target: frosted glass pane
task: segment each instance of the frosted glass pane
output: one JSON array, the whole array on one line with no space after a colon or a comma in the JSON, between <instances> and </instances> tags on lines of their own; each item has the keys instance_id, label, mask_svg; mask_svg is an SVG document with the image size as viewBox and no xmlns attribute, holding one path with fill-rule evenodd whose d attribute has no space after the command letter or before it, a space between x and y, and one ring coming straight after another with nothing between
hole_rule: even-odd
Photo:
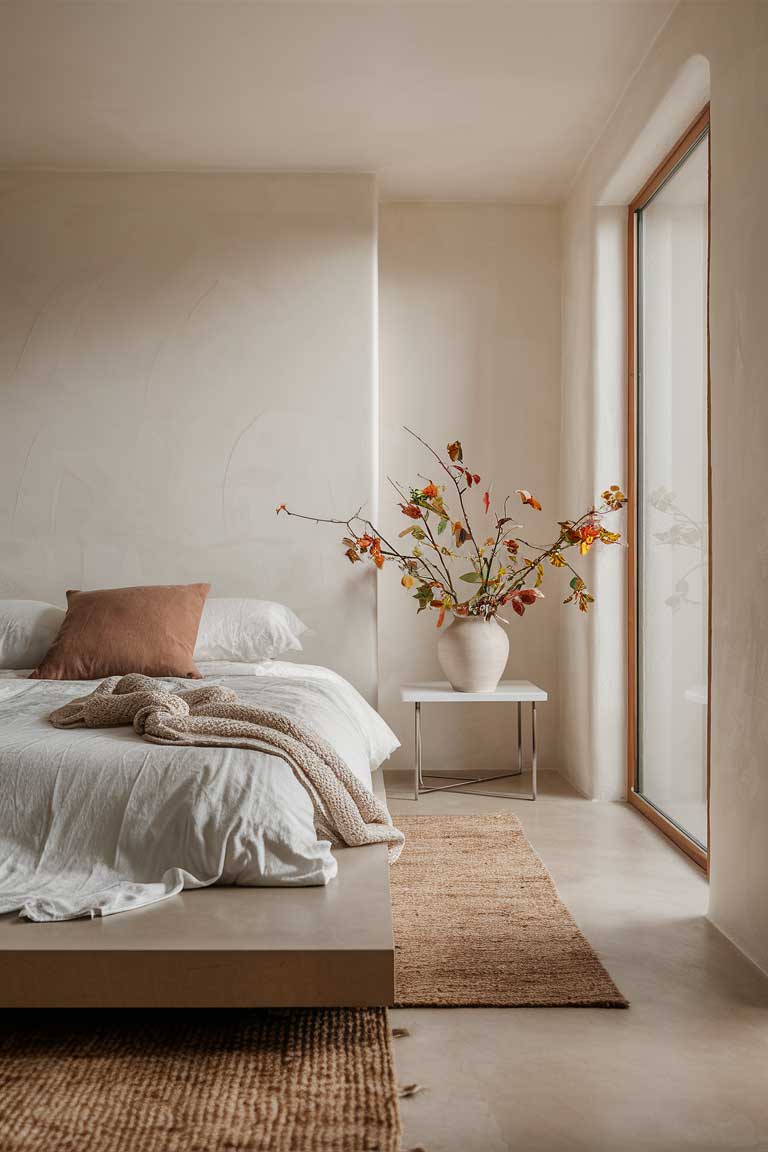
<instances>
[{"instance_id":1,"label":"frosted glass pane","mask_svg":"<svg viewBox=\"0 0 768 1152\"><path fill-rule=\"evenodd\" d=\"M638 791L704 847L707 839L706 759L708 656L708 520L707 359L708 135L702 139L638 217Z\"/></svg>"}]
</instances>

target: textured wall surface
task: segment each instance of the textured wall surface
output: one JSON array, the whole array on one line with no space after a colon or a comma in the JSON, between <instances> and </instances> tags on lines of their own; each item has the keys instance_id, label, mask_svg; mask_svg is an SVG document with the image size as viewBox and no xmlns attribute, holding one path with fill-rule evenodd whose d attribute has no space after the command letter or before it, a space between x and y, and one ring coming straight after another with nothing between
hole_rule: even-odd
<instances>
[{"instance_id":1,"label":"textured wall surface","mask_svg":"<svg viewBox=\"0 0 768 1152\"><path fill-rule=\"evenodd\" d=\"M188 175L16 175L0 176L0 596L39 598L63 604L65 589L209 580L215 595L250 595L286 601L315 630L306 643L306 659L339 669L370 697L375 691L376 657L374 580L342 562L335 531L274 516L278 502L329 515L345 514L374 499L375 419L375 189L371 177Z\"/></svg>"},{"instance_id":2,"label":"textured wall surface","mask_svg":"<svg viewBox=\"0 0 768 1152\"><path fill-rule=\"evenodd\" d=\"M442 450L449 441L461 438L467 458L499 500L519 487L531 489L544 505L542 513L523 508L515 495L509 510L538 543L554 537L556 521L572 513L572 506L558 504L560 397L560 217L558 209L491 205L392 205L382 207L380 238L381 292L381 506L385 532L397 533L405 523L386 477L406 483L422 472L441 483L425 450L402 430L406 424ZM435 612L416 614L414 601L386 571L379 584L382 713L408 743L398 762L405 766L412 762L412 707L399 702L399 685L405 681L443 679L436 653ZM514 708L464 704L460 708L435 705L424 710L424 738L429 767L460 771L509 768L516 742ZM539 708L542 767L557 767L558 639L566 581L549 569L544 590L548 594L521 618L507 611L510 648L506 677L534 680L551 693L550 701ZM476 530L493 521L483 515L480 492L467 497Z\"/></svg>"},{"instance_id":3,"label":"textured wall surface","mask_svg":"<svg viewBox=\"0 0 768 1152\"><path fill-rule=\"evenodd\" d=\"M768 965L768 611L766 605L768 519L763 498L768 479L765 431L768 426L768 390L765 383L768 348L766 269L768 265L768 223L763 195L768 177L768 5L748 0L699 4L686 0L679 4L630 87L584 169L564 214L564 419L577 433L563 462L563 486L582 484L598 454L593 437L581 438L584 424L578 413L589 413L599 392L597 327L593 301L600 298L597 241L605 200L629 202L642 180L622 189L615 182L635 142L646 136L671 92L677 91L679 122L667 117L665 131L655 133L656 154L646 154L645 173L649 173L707 98L700 92L688 106L679 82L697 56L708 60L711 77L711 248L710 309L713 503L712 510L713 620L711 718L711 919L767 971ZM598 723L624 724L623 702L618 708L598 643L579 649L566 633L562 659L564 678L576 666L586 669L581 681L569 680L573 700L595 701ZM565 767L590 795L606 795L621 785L624 757L595 761L595 735ZM579 739L577 704L563 718L563 741L570 747ZM625 379L616 371L611 402L620 407ZM622 612L616 611L616 629L623 629Z\"/></svg>"}]
</instances>

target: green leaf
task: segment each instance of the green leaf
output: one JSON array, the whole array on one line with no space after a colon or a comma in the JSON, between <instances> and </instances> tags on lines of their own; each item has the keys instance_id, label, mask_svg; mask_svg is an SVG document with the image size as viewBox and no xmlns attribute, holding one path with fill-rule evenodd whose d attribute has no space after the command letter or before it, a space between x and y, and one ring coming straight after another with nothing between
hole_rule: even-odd
<instances>
[{"instance_id":1,"label":"green leaf","mask_svg":"<svg viewBox=\"0 0 768 1152\"><path fill-rule=\"evenodd\" d=\"M438 525L437 531L438 535L442 534L449 523L448 519L441 519Z\"/></svg>"},{"instance_id":2,"label":"green leaf","mask_svg":"<svg viewBox=\"0 0 768 1152\"><path fill-rule=\"evenodd\" d=\"M479 573L473 571L460 576L460 579L466 582L475 584L483 582L483 576Z\"/></svg>"}]
</instances>

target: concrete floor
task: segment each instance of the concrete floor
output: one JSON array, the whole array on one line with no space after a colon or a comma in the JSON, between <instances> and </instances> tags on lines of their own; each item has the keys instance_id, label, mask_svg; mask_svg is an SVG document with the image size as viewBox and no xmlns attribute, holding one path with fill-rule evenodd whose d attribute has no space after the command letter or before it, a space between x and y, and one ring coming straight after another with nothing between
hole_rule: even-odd
<instances>
[{"instance_id":1,"label":"concrete floor","mask_svg":"<svg viewBox=\"0 0 768 1152\"><path fill-rule=\"evenodd\" d=\"M635 811L624 804L592 803L580 797L555 773L545 772L537 803L455 795L408 798L408 778L394 774L387 782L392 814L515 810L575 918L631 1004L630 1010L580 1009L405 1009L392 1012L392 1025L408 1027L412 1036L395 1041L399 1082L423 1084L425 1092L401 1102L405 1150L421 1144L429 1152L713 1152L768 1151L768 980L706 920L707 888L705 876Z\"/></svg>"}]
</instances>

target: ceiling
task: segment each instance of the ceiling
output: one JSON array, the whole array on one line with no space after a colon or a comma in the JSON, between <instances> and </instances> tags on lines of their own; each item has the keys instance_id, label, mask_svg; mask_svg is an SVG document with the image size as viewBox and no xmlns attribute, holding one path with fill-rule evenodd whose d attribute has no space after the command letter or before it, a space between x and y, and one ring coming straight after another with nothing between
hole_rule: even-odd
<instances>
[{"instance_id":1,"label":"ceiling","mask_svg":"<svg viewBox=\"0 0 768 1152\"><path fill-rule=\"evenodd\" d=\"M674 5L673 0L465 0L459 4L442 0L340 0L116 0L0 0L0 168L139 169L365 170L377 172L383 199L503 199L523 203L555 203L565 196L581 164Z\"/></svg>"}]
</instances>

